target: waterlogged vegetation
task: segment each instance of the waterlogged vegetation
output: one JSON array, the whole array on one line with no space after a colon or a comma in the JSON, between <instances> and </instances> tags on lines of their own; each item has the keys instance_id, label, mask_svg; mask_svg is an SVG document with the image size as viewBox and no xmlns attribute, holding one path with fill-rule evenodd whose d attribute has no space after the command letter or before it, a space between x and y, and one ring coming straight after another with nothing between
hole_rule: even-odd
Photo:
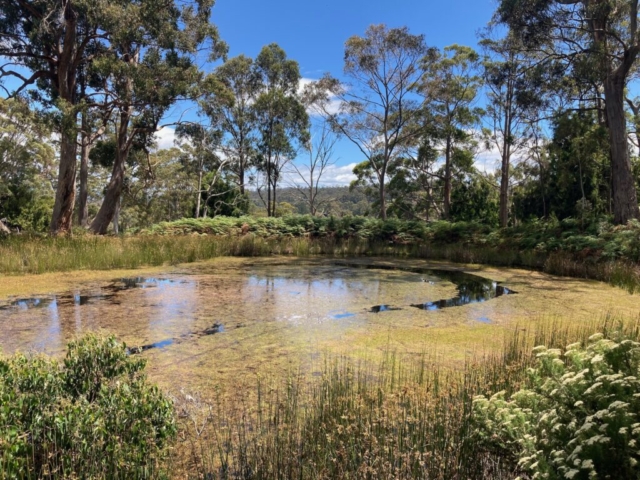
<instances>
[{"instance_id":1,"label":"waterlogged vegetation","mask_svg":"<svg viewBox=\"0 0 640 480\"><path fill-rule=\"evenodd\" d=\"M226 479L273 478L512 478L536 473L550 476L572 474L574 479L606 474L633 479L637 466L635 440L639 407L635 398L640 329L637 321L622 321L610 318L583 322L539 321L533 329L509 328L496 352L470 359L461 368L452 368L429 354L410 357L388 353L376 364L345 357L320 361L320 376L309 379L299 372L278 379L258 379L252 396L244 393L203 395L181 391L170 401L145 383L142 361L126 355L125 346L109 338L89 337L71 344L64 362L18 355L0 361L3 371L0 394L23 402L5 404L2 420L11 422L0 445L3 472L16 472L8 478L56 477L67 469L80 477L153 478L165 476ZM90 429L67 429L82 424L78 409L92 412ZM124 448L118 444L126 436L132 443ZM95 428L104 423L106 427L97 438ZM11 408L18 404L32 406L28 410ZM128 406L118 410L120 400ZM161 453L167 443L173 447Z\"/></svg>"},{"instance_id":2,"label":"waterlogged vegetation","mask_svg":"<svg viewBox=\"0 0 640 480\"><path fill-rule=\"evenodd\" d=\"M440 479L487 478L506 479L536 473L552 475L564 472L562 464L537 464L525 457L528 445L544 444L548 434L566 450L590 440L586 435L568 445L562 442L571 439L562 428L550 434L534 423L544 412L524 410L530 423L519 422L517 415L506 409L486 407L486 396L524 398L529 388L555 388L558 392L539 406L540 410L564 407L567 421L576 420L573 427L602 440L606 429L615 430L616 422L607 425L607 415L592 415L598 403L609 405L608 397L624 385L608 385L596 393L600 375L616 368L616 361L630 361L631 375L637 376L633 361L637 348L638 322L622 324L610 318L576 324L541 322L528 334L519 329L509 331L497 353L468 362L460 369L448 368L424 355L412 359L390 355L373 367L343 359L324 363L321 380L308 383L293 375L280 390L261 385L262 397L248 410L241 408L242 420L238 421L216 402L212 403L193 398L180 404L180 412L192 423L191 432L199 438L191 458L201 475L221 473L220 478L433 478ZM576 411L572 410L555 375L563 367L559 364L549 373L545 357L536 356L544 349L533 345L548 345L550 349L567 347L574 359L592 360L594 349L605 353L601 365L578 367L588 370L578 381L578 392L566 387L571 398L590 388L595 402ZM588 478L590 472L618 474L635 471L635 452L630 428L613 434L612 445L625 444L613 454L605 439L595 446L593 460L571 467L576 470L574 478ZM622 424L630 427L638 412L636 401L614 405ZM588 332L600 331L607 341L595 345ZM504 416L505 422L500 418L489 419L491 413ZM496 448L501 439L508 445ZM573 371L573 365L568 362L567 371Z\"/></svg>"},{"instance_id":3,"label":"waterlogged vegetation","mask_svg":"<svg viewBox=\"0 0 640 480\"><path fill-rule=\"evenodd\" d=\"M280 255L302 256L327 255L341 257L368 256L392 256L455 261L461 263L533 268L552 274L602 280L633 292L640 287L640 225L632 221L626 226L615 227L606 222L583 225L574 220L533 222L517 227L496 230L475 222L434 222L430 223L360 217L326 218L307 216L289 216L284 218L220 217L209 219L187 219L158 225L137 235L114 238L81 235L73 238L49 238L29 237L7 238L0 243L0 272L7 274L42 273L72 270L132 268L199 261L222 256L257 256Z\"/></svg>"},{"instance_id":4,"label":"waterlogged vegetation","mask_svg":"<svg viewBox=\"0 0 640 480\"><path fill-rule=\"evenodd\" d=\"M64 386L69 373L60 361L69 340L95 332L112 332L127 345L84 338L93 363L82 371L106 370L104 383L97 374L85 382L100 381L102 395L90 400L57 387L37 404L47 415L19 417L15 410L3 410L4 420L20 426L0 442L5 471L22 472L16 478L58 477L62 471L82 477L189 478L245 479L265 478L505 478L563 474L586 479L589 472L634 472L635 405L633 371L621 374L608 366L612 392L600 391L604 370L584 373L595 352L628 347L630 360L636 355L638 300L634 293L638 264L623 257L633 250L633 226L593 237L599 242L621 245L613 261L601 250L548 250L542 247L519 251L506 248L506 241L527 242L525 232L489 231L475 225L435 224L409 236L403 222L365 222L372 233L313 233L295 226L308 219L259 220L254 223L271 225L269 232L244 232L248 219L217 219L218 224L234 225L227 232L150 232L132 237L10 238L3 245L11 274L0 277L2 337L0 343L7 366L0 393L14 405L26 405L42 374ZM528 399L545 396L560 374L545 364L537 345L548 345L553 365L561 359L568 372L586 376L576 388L531 406ZM522 259L536 259L535 270L446 263L432 258L476 259L481 257L488 263L519 265ZM551 411L562 412L560 422L575 420L576 428L551 439L541 427ZM626 289L578 277L599 277L592 272L621 271L629 265ZM560 225L553 233L532 229L549 242L568 240ZM114 358L131 363L134 373L124 375L108 366ZM574 445L553 456L544 448L550 442ZM588 337L600 331L612 342L591 345ZM591 405L576 407L572 397L594 395ZM611 417L625 429L611 433L604 425ZM102 432L94 444L85 439L92 434L87 422ZM625 320L596 320L611 310ZM576 277L557 277L544 272L554 268ZM21 250L22 266L16 270L11 263ZM100 415L118 416L119 426ZM298 232L277 232L284 225ZM327 224L351 221L324 219Z\"/></svg>"}]
</instances>

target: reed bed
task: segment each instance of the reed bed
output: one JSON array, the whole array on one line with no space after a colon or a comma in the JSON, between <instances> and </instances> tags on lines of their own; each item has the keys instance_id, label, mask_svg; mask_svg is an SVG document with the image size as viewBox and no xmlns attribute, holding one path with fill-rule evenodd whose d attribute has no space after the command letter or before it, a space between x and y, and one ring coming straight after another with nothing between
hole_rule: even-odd
<instances>
[{"instance_id":1,"label":"reed bed","mask_svg":"<svg viewBox=\"0 0 640 480\"><path fill-rule=\"evenodd\" d=\"M474 246L459 244L443 245L427 243L402 244L385 241L354 238L339 239L331 237L314 238L310 237L280 236L266 238L252 234L237 236L196 235L111 237L81 236L73 238L29 237L11 237L0 240L0 275L37 274L77 270L95 270L128 269L149 266L171 265L201 261L224 256L252 257L259 256L286 255L300 257L322 256L345 257L378 256L444 260L460 263L493 265L503 267L521 267L545 271L550 274L600 280L625 289L632 293L640 290L640 265L632 261L616 260L595 262L576 259L575 255L565 252L546 253L533 250L522 251L493 247Z\"/></svg>"},{"instance_id":2,"label":"reed bed","mask_svg":"<svg viewBox=\"0 0 640 480\"><path fill-rule=\"evenodd\" d=\"M482 447L476 440L476 428L472 413L472 399L478 395L491 395L499 391L514 392L527 382L527 370L535 361L532 351L537 344L559 349L576 342L585 344L594 331L609 336L622 336L636 340L640 339L640 320L624 321L609 315L597 320L577 323L551 319L535 322L533 328L514 327L506 333L502 352L477 359L469 359L463 369L448 368L440 359L431 359L425 355L419 359L401 358L389 353L377 366L343 357L324 361L321 378L310 380L299 374L290 376L282 383L257 382L255 399L221 397L205 400L196 396L182 395L176 403L181 425L181 435L172 466L178 476L209 479L416 479L500 479L515 478L519 472L514 462Z\"/></svg>"}]
</instances>

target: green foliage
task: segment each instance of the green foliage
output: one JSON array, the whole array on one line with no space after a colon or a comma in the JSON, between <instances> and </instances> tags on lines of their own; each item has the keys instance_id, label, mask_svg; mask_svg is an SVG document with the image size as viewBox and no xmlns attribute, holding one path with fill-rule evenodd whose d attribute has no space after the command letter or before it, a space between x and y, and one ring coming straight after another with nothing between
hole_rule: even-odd
<instances>
[{"instance_id":1,"label":"green foliage","mask_svg":"<svg viewBox=\"0 0 640 480\"><path fill-rule=\"evenodd\" d=\"M301 76L298 62L287 58L285 51L275 43L262 48L255 61L255 72L260 80L260 90L253 106L253 111L258 134L257 147L257 168L263 173L268 192L267 211L269 216L275 216L277 207L275 200L278 183L282 177L284 166L296 156L296 148L307 144L309 140L309 117L298 95Z\"/></svg>"},{"instance_id":2,"label":"green foliage","mask_svg":"<svg viewBox=\"0 0 640 480\"><path fill-rule=\"evenodd\" d=\"M626 226L613 226L605 221L582 228L581 222L573 219L538 221L516 227L494 230L489 226L475 222L437 222L409 221L392 218L385 221L363 216L315 217L308 215L289 215L282 217L222 217L195 219L190 218L157 224L134 235L99 239L80 235L74 238L6 237L0 240L0 272L8 274L38 273L84 269L101 269L128 268L199 261L221 256L314 255L357 256L401 256L513 267L533 268L557 275L596 279L624 288L632 293L640 288L640 222L631 222Z\"/></svg>"},{"instance_id":3,"label":"green foliage","mask_svg":"<svg viewBox=\"0 0 640 480\"><path fill-rule=\"evenodd\" d=\"M217 398L212 403L191 400L180 404L186 436L194 439L190 459L195 457L199 476L217 479L270 479L274 478L355 479L479 479L505 480L517 477L516 461L498 446L526 423L519 415L504 414L511 423L496 419L494 436L482 427L484 419L478 395L491 396L500 390L505 397L518 391L527 377L528 370L539 362L531 352L535 344L544 343L552 347L573 342L585 342L594 331L611 336L621 334L636 341L640 338L639 321L619 322L608 317L597 320L583 319L579 322L539 321L526 330L519 328L508 329L502 350L468 362L463 366L449 368L427 356L397 357L388 351L379 364L373 365L364 360L356 362L351 359L327 360L316 368L322 375L312 381L301 375L291 376L280 382L267 383L261 378L257 384L257 404L237 409L236 399ZM620 360L628 358L623 348L614 353L613 369L618 369ZM208 420L203 431L196 427L204 414ZM626 391L626 400L636 405L638 400ZM630 379L618 379L614 391ZM595 357L582 359L588 369ZM613 475L608 478L637 478L633 476Z\"/></svg>"},{"instance_id":4,"label":"green foliage","mask_svg":"<svg viewBox=\"0 0 640 480\"><path fill-rule=\"evenodd\" d=\"M539 220L508 229L494 230L488 225L475 222L433 222L409 221L392 218L385 220L359 216L333 217L313 217L309 215L290 215L282 218L240 217L219 217L207 219L184 219L174 222L163 222L141 232L149 234L185 234L194 233L218 235L237 235L251 233L262 237L283 236L300 236L346 238L355 237L365 239L399 242L427 242L444 245L456 243L524 251L532 250L548 253L561 251L602 260L626 259L635 262L640 262L640 223L634 220L625 226L613 226L606 222L589 225L585 231L582 227L581 222L573 219L543 221Z\"/></svg>"},{"instance_id":5,"label":"green foliage","mask_svg":"<svg viewBox=\"0 0 640 480\"><path fill-rule=\"evenodd\" d=\"M345 42L344 69L345 76L351 83L343 84L336 79L326 76L319 82L320 90L325 89L324 106L319 107L328 115L331 127L357 146L364 157L364 162L358 165L356 173L361 184L368 184L377 190L379 217L386 219L387 211L385 187L391 163L398 159L402 149L417 141L422 131L422 108L413 88L421 75L420 62L427 50L424 35L412 35L407 27L389 28L383 24L369 26L363 36L354 35ZM326 102L329 96L334 96L343 103L338 113L328 111Z\"/></svg>"},{"instance_id":6,"label":"green foliage","mask_svg":"<svg viewBox=\"0 0 640 480\"><path fill-rule=\"evenodd\" d=\"M453 187L451 203L450 217L453 222L480 222L489 226L495 227L499 224L498 217L498 206L499 200L497 192L486 180L481 178L477 175L471 175L455 183Z\"/></svg>"},{"instance_id":7,"label":"green foliage","mask_svg":"<svg viewBox=\"0 0 640 480\"><path fill-rule=\"evenodd\" d=\"M53 206L52 171L55 165L54 151L49 142L51 127L22 99L8 100L0 98L0 218L6 218L11 225L27 231L41 231L47 228Z\"/></svg>"},{"instance_id":8,"label":"green foliage","mask_svg":"<svg viewBox=\"0 0 640 480\"><path fill-rule=\"evenodd\" d=\"M347 187L322 187L318 189L317 202L320 206L318 209L319 216L337 216L335 217L366 215L371 207L371 205L367 198L360 189L350 189ZM279 201L287 202L293 205L296 209L295 213L303 215L309 214L309 203L299 193L296 188L283 188L278 190L277 197ZM255 211L260 208L265 209L256 190L246 191L252 203L252 207Z\"/></svg>"},{"instance_id":9,"label":"green foliage","mask_svg":"<svg viewBox=\"0 0 640 480\"><path fill-rule=\"evenodd\" d=\"M20 353L8 358L0 358L0 470L3 478L40 478L44 477L69 478L147 478L153 476L166 444L176 434L172 403L155 387L148 383L143 372L145 361L128 356L125 345L119 343L112 337L88 336L70 343L63 362L41 356L26 356Z\"/></svg>"},{"instance_id":10,"label":"green foliage","mask_svg":"<svg viewBox=\"0 0 640 480\"><path fill-rule=\"evenodd\" d=\"M537 364L530 370L527 387L507 397L503 391L489 398L481 396L474 400L474 417L478 427L477 437L488 449L502 453L506 458L515 459L520 469L534 478L553 479L636 478L640 472L638 444L640 440L640 343L627 339L604 339L601 333L590 338L590 344L584 349L580 343L569 345L565 350L536 347Z\"/></svg>"},{"instance_id":11,"label":"green foliage","mask_svg":"<svg viewBox=\"0 0 640 480\"><path fill-rule=\"evenodd\" d=\"M596 115L588 112L561 115L554 122L553 139L536 163L523 163L516 172L523 180L522 184L516 187L514 193L514 212L517 217L524 220L546 217L553 215L561 219L572 217L587 223L598 217L607 213L610 206L610 193L611 175L609 163L609 149L606 129L598 123Z\"/></svg>"}]
</instances>

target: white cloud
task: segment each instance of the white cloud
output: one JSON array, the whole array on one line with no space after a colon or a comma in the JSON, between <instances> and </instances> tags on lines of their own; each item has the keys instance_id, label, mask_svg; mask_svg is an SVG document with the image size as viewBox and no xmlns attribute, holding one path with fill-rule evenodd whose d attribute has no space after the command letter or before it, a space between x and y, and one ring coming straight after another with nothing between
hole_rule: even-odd
<instances>
[{"instance_id":1,"label":"white cloud","mask_svg":"<svg viewBox=\"0 0 640 480\"><path fill-rule=\"evenodd\" d=\"M320 185L325 187L342 186L347 186L357 177L352 173L357 163L349 163L351 164L341 166L335 165L331 165L326 168L323 173L320 180ZM303 186L304 184L299 175L292 169L286 173L286 174L284 183L289 186ZM302 175L305 175L309 170L308 165L297 165Z\"/></svg>"},{"instance_id":2,"label":"white cloud","mask_svg":"<svg viewBox=\"0 0 640 480\"><path fill-rule=\"evenodd\" d=\"M327 113L331 114L335 114L339 113L343 102L334 96L330 96L329 101L327 105ZM317 82L319 80L304 77L300 80L299 89L299 95L303 92L305 87L312 84ZM311 116L320 116L324 114L318 107L311 106L307 109L307 113Z\"/></svg>"},{"instance_id":3,"label":"white cloud","mask_svg":"<svg viewBox=\"0 0 640 480\"><path fill-rule=\"evenodd\" d=\"M497 146L492 143L489 148L483 147L476 155L474 160L474 164L478 171L485 173L491 173L496 170L499 166L501 161L501 156Z\"/></svg>"},{"instance_id":4,"label":"white cloud","mask_svg":"<svg viewBox=\"0 0 640 480\"><path fill-rule=\"evenodd\" d=\"M175 129L168 127L164 127L154 135L157 145L157 149L169 149L175 146L175 143L177 138L176 134Z\"/></svg>"}]
</instances>

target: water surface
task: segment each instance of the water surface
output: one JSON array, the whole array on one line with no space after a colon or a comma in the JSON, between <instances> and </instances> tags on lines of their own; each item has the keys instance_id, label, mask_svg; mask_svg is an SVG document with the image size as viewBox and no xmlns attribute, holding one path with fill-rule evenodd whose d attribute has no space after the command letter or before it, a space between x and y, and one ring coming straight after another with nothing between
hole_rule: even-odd
<instances>
[{"instance_id":1,"label":"water surface","mask_svg":"<svg viewBox=\"0 0 640 480\"><path fill-rule=\"evenodd\" d=\"M574 280L554 279L537 273L494 269L489 272L462 271L459 267L444 265L436 267L420 262L384 261L289 261L225 259L167 269L166 273L147 276L141 271L133 275L81 283L68 290L45 295L23 296L0 299L0 349L6 353L17 351L43 351L54 354L62 353L66 342L82 333L99 330L113 333L126 342L131 352L149 357L149 368L156 377L168 382L205 383L254 374L265 369L289 365L294 369L303 359L316 358L327 350L353 352L362 349L394 347L417 352L424 351L450 333L443 341L456 358L469 354L471 344L486 346L500 341L502 335L490 332L511 319L530 318L542 312L585 307L596 291L602 291L603 285ZM622 290L605 290L612 300L621 306L624 302Z\"/></svg>"}]
</instances>

